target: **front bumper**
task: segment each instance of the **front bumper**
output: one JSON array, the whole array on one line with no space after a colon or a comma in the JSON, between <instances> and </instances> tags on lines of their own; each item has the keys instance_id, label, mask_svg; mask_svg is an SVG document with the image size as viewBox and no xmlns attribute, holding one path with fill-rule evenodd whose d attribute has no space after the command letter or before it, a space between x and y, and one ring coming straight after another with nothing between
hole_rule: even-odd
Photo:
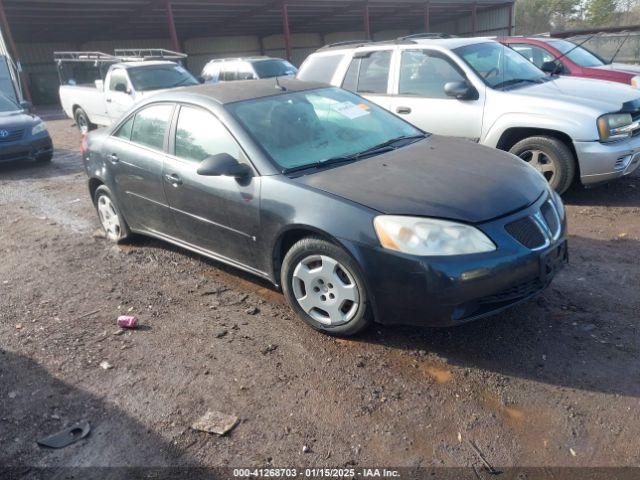
<instances>
[{"instance_id":1,"label":"front bumper","mask_svg":"<svg viewBox=\"0 0 640 480\"><path fill-rule=\"evenodd\" d=\"M640 135L623 141L606 144L597 141L589 142L574 142L575 147L580 167L582 185L592 185L610 181L630 174L640 166Z\"/></svg>"},{"instance_id":2,"label":"front bumper","mask_svg":"<svg viewBox=\"0 0 640 480\"><path fill-rule=\"evenodd\" d=\"M30 160L37 160L53 153L53 144L50 135L40 137L36 138L24 139L19 141L8 143L0 143L0 163Z\"/></svg>"},{"instance_id":3,"label":"front bumper","mask_svg":"<svg viewBox=\"0 0 640 480\"><path fill-rule=\"evenodd\" d=\"M545 289L568 260L568 254L566 238L566 220L562 219L559 232L555 238L549 238L547 246L534 251L525 247L513 238L505 229L506 225L516 220L534 214L547 199L543 198L530 207L515 214L478 226L492 238L498 247L496 251L482 254L448 257L416 257L378 248L352 244L352 252L359 262L364 272L376 321L385 324L402 324L432 326L454 326L490 315L528 299Z\"/></svg>"}]
</instances>

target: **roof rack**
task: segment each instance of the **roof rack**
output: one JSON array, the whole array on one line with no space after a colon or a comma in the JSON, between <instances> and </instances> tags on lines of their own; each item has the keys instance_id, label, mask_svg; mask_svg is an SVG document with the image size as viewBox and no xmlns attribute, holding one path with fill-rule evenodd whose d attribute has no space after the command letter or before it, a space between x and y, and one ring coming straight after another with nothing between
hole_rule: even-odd
<instances>
[{"instance_id":1,"label":"roof rack","mask_svg":"<svg viewBox=\"0 0 640 480\"><path fill-rule=\"evenodd\" d=\"M373 42L366 40L348 40L346 41L342 41L331 43L321 47L321 50L346 46L352 46L354 47L367 45Z\"/></svg>"},{"instance_id":2,"label":"roof rack","mask_svg":"<svg viewBox=\"0 0 640 480\"><path fill-rule=\"evenodd\" d=\"M418 33L400 37L396 40L401 41L423 39L437 39L458 38L454 35L445 33L427 32L422 33Z\"/></svg>"},{"instance_id":3,"label":"roof rack","mask_svg":"<svg viewBox=\"0 0 640 480\"><path fill-rule=\"evenodd\" d=\"M187 58L186 54L164 49L152 48L138 49L129 48L125 49L114 49L115 56L120 58L125 61L133 61L162 60L181 60Z\"/></svg>"},{"instance_id":4,"label":"roof rack","mask_svg":"<svg viewBox=\"0 0 640 480\"><path fill-rule=\"evenodd\" d=\"M121 59L115 56L101 52L87 52L65 51L61 51L57 52L54 52L54 59L57 63L68 62L85 62L108 63L116 63L121 61Z\"/></svg>"},{"instance_id":5,"label":"roof rack","mask_svg":"<svg viewBox=\"0 0 640 480\"><path fill-rule=\"evenodd\" d=\"M113 55L101 52L67 51L54 52L54 60L59 64L69 62L92 62L96 64L103 63L115 63L158 60L181 60L187 58L188 55L163 49L115 49Z\"/></svg>"}]
</instances>

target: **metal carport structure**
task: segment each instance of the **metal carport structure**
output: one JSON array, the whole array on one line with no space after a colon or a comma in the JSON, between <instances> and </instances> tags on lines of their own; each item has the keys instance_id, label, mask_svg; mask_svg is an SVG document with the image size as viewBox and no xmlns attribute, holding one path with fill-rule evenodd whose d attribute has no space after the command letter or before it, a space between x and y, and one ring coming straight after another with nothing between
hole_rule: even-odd
<instances>
[{"instance_id":1,"label":"metal carport structure","mask_svg":"<svg viewBox=\"0 0 640 480\"><path fill-rule=\"evenodd\" d=\"M224 50L234 56L245 52L256 54L277 52L295 61L305 53L329 41L358 38L383 38L387 32L387 39L395 33L412 33L428 31L440 31L460 35L496 35L513 33L513 0L199 0L0 0L0 26L16 61L24 65L30 76L44 69L44 62L51 61L42 54L53 43L60 49L80 50L90 43L99 46L137 46L136 41L150 47L149 41L163 41L163 45L153 45L191 54L219 56L217 51L205 52L202 39L225 38L228 44L235 38L257 38L257 43L249 48L241 46ZM23 75L26 91L30 82ZM304 51L294 55L296 47Z\"/></svg>"}]
</instances>

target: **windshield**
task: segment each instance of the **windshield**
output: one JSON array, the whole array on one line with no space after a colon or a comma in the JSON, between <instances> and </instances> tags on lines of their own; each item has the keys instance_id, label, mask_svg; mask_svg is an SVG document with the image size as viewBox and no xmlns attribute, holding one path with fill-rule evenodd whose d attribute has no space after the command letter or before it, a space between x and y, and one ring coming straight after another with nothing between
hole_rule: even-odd
<instances>
[{"instance_id":1,"label":"windshield","mask_svg":"<svg viewBox=\"0 0 640 480\"><path fill-rule=\"evenodd\" d=\"M280 76L296 75L297 69L287 61L278 59L272 60L264 60L253 63L253 67L259 78L270 78Z\"/></svg>"},{"instance_id":2,"label":"windshield","mask_svg":"<svg viewBox=\"0 0 640 480\"><path fill-rule=\"evenodd\" d=\"M128 68L127 70L133 87L138 91L146 91L164 89L182 86L190 86L199 84L195 77L180 65L157 65L155 66L148 66Z\"/></svg>"},{"instance_id":3,"label":"windshield","mask_svg":"<svg viewBox=\"0 0 640 480\"><path fill-rule=\"evenodd\" d=\"M582 67L596 67L605 65L605 62L593 53L581 46L577 46L573 43L565 40L556 40L548 42L550 45L558 50L563 54L569 52L566 56L569 60Z\"/></svg>"},{"instance_id":4,"label":"windshield","mask_svg":"<svg viewBox=\"0 0 640 480\"><path fill-rule=\"evenodd\" d=\"M511 49L497 42L487 42L483 43L468 45L454 50L483 80L489 86L497 89L522 84L543 82L547 76L540 70L520 54Z\"/></svg>"},{"instance_id":5,"label":"windshield","mask_svg":"<svg viewBox=\"0 0 640 480\"><path fill-rule=\"evenodd\" d=\"M13 112L18 111L23 109L10 99L5 96L0 94L0 112Z\"/></svg>"},{"instance_id":6,"label":"windshield","mask_svg":"<svg viewBox=\"0 0 640 480\"><path fill-rule=\"evenodd\" d=\"M254 139L268 154L278 166L285 170L317 165L321 162L357 154L400 137L424 136L421 131L377 106L349 92L335 88L326 88L279 95L231 104L227 107Z\"/></svg>"}]
</instances>

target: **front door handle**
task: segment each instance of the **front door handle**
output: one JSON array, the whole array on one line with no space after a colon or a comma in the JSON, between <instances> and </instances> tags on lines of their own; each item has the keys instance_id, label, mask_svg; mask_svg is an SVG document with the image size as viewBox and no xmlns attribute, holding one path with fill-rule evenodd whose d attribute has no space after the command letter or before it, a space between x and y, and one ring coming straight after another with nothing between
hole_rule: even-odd
<instances>
[{"instance_id":1,"label":"front door handle","mask_svg":"<svg viewBox=\"0 0 640 480\"><path fill-rule=\"evenodd\" d=\"M107 98L106 101L108 103L112 103L112 99L111 98Z\"/></svg>"},{"instance_id":2,"label":"front door handle","mask_svg":"<svg viewBox=\"0 0 640 480\"><path fill-rule=\"evenodd\" d=\"M410 114L412 111L413 110L409 107L399 106L401 107L397 107L396 112L396 113L406 115L406 114Z\"/></svg>"},{"instance_id":3,"label":"front door handle","mask_svg":"<svg viewBox=\"0 0 640 480\"><path fill-rule=\"evenodd\" d=\"M112 154L107 155L107 159L112 163L116 163L119 162L119 157L115 154L112 153Z\"/></svg>"},{"instance_id":4,"label":"front door handle","mask_svg":"<svg viewBox=\"0 0 640 480\"><path fill-rule=\"evenodd\" d=\"M182 185L182 180L178 174L173 173L171 174L165 174L165 179L175 187Z\"/></svg>"}]
</instances>

